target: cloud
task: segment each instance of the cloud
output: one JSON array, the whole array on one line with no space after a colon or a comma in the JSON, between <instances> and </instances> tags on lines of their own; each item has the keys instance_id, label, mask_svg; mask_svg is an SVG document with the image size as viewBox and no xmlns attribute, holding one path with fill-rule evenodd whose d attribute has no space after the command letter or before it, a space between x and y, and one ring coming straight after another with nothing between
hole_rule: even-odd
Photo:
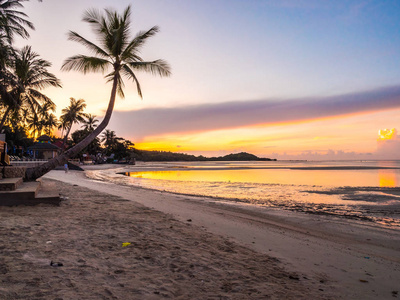
<instances>
[{"instance_id":1,"label":"cloud","mask_svg":"<svg viewBox=\"0 0 400 300\"><path fill-rule=\"evenodd\" d=\"M323 97L288 99L284 100L272 99L215 103L168 108L151 108L133 111L115 111L109 126L121 136L131 137L137 141L147 136L155 136L165 134L199 132L241 127L255 125L305 121L331 117L391 109L400 107L400 85L355 93Z\"/></svg>"}]
</instances>

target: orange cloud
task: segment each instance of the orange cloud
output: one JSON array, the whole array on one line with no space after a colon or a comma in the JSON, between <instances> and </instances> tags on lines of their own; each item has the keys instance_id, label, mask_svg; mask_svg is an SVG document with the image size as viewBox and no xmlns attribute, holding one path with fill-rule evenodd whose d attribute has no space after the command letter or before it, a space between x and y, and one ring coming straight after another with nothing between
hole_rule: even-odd
<instances>
[{"instance_id":1,"label":"orange cloud","mask_svg":"<svg viewBox=\"0 0 400 300\"><path fill-rule=\"evenodd\" d=\"M303 98L280 100L266 99L257 101L253 100L221 103L212 103L179 107L159 108L151 108L134 111L115 111L109 126L118 129L119 135L128 136L132 134L132 129L136 129L135 134L135 140L142 140L146 137L173 134L201 133L206 131L225 130L252 126L281 125L289 125L306 123L312 121L323 121L345 117L350 117L378 111L382 111L400 108L400 85L398 86L390 87L355 93L334 96L314 98Z\"/></svg>"}]
</instances>

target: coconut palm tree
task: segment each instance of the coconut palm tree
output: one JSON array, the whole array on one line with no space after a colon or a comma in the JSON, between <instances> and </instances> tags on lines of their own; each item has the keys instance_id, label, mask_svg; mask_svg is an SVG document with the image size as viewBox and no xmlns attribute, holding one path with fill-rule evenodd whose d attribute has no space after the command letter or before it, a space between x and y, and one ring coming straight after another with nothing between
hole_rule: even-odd
<instances>
[{"instance_id":1,"label":"coconut palm tree","mask_svg":"<svg viewBox=\"0 0 400 300\"><path fill-rule=\"evenodd\" d=\"M56 116L52 113L49 114L48 114L42 119L43 121L43 125L45 134L51 136L53 129L53 128L58 127L59 123L59 122Z\"/></svg>"},{"instance_id":2,"label":"coconut palm tree","mask_svg":"<svg viewBox=\"0 0 400 300\"><path fill-rule=\"evenodd\" d=\"M12 46L13 38L16 35L26 38L30 36L25 27L34 29L33 24L26 19L27 15L24 13L17 10L19 8L23 8L22 4L23 0L0 0L0 102L3 106L7 106L6 110L7 114L3 113L1 120L4 121L8 114L7 108L11 105L16 102L12 97L16 96L9 93L9 87L16 84L10 71L9 67L14 50Z\"/></svg>"},{"instance_id":3,"label":"coconut palm tree","mask_svg":"<svg viewBox=\"0 0 400 300\"><path fill-rule=\"evenodd\" d=\"M91 114L87 114L86 119L84 119L83 124L81 127L84 130L88 132L92 132L97 126L96 123L100 122L98 121L100 120L96 119L96 116Z\"/></svg>"},{"instance_id":4,"label":"coconut palm tree","mask_svg":"<svg viewBox=\"0 0 400 300\"><path fill-rule=\"evenodd\" d=\"M142 48L147 40L158 32L159 28L156 25L147 31L140 31L132 40L130 37L130 24L131 8L129 5L121 15L111 9L105 9L104 14L95 9L89 10L84 14L83 21L91 25L101 44L97 45L75 32L69 32L69 39L79 43L84 46L92 52L95 56L77 55L67 58L62 67L63 70L68 71L74 70L82 72L85 74L89 72L104 72L111 69L105 76L107 82L112 82L111 94L107 110L103 119L97 128L79 143L43 165L26 170L26 180L32 180L38 178L57 166L66 163L68 158L77 154L105 129L108 124L112 114L117 92L121 98L124 96L123 89L124 84L123 77L124 76L133 81L136 85L137 91L140 97L142 97L142 92L135 71L143 71L162 76L168 76L171 74L169 64L163 60L145 61L139 56Z\"/></svg>"},{"instance_id":5,"label":"coconut palm tree","mask_svg":"<svg viewBox=\"0 0 400 300\"><path fill-rule=\"evenodd\" d=\"M30 132L29 135L35 139L40 136L43 130L43 121L42 123L39 117L39 114L35 112L35 113L32 114L32 113L29 114L26 120L27 126L28 131Z\"/></svg>"},{"instance_id":6,"label":"coconut palm tree","mask_svg":"<svg viewBox=\"0 0 400 300\"><path fill-rule=\"evenodd\" d=\"M115 131L109 130L106 129L103 133L101 138L100 140L104 145L109 155L110 154L117 148L117 146L123 138L117 137Z\"/></svg>"},{"instance_id":7,"label":"coconut palm tree","mask_svg":"<svg viewBox=\"0 0 400 300\"><path fill-rule=\"evenodd\" d=\"M12 109L19 109L22 107L26 107L35 115L42 105L47 105L48 109L55 110L55 105L50 98L39 91L50 86L55 87L61 87L61 84L58 78L53 74L48 71L48 69L51 65L51 63L43 59L41 59L37 53L33 52L30 46L25 46L20 50L16 50L14 54L15 55L12 64L12 69L13 79L12 90L7 93L12 96L12 100L8 101L7 105L7 109L0 123L0 132L4 124L5 119Z\"/></svg>"},{"instance_id":8,"label":"coconut palm tree","mask_svg":"<svg viewBox=\"0 0 400 300\"><path fill-rule=\"evenodd\" d=\"M67 131L64 137L63 142L63 146L65 150L66 143L73 124L86 121L85 120L85 116L86 118L88 116L83 112L86 107L86 103L83 99L75 100L75 99L71 97L70 100L70 105L62 110L62 114L60 117L61 122Z\"/></svg>"},{"instance_id":9,"label":"coconut palm tree","mask_svg":"<svg viewBox=\"0 0 400 300\"><path fill-rule=\"evenodd\" d=\"M115 131L106 129L102 134L101 141L102 142L103 142L105 146L109 146L113 144L117 138Z\"/></svg>"}]
</instances>

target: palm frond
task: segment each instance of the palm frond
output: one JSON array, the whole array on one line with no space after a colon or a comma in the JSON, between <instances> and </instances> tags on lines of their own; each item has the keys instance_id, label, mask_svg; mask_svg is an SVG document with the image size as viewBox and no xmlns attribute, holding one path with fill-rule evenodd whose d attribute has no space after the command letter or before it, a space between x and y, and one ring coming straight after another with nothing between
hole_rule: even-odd
<instances>
[{"instance_id":1,"label":"palm frond","mask_svg":"<svg viewBox=\"0 0 400 300\"><path fill-rule=\"evenodd\" d=\"M79 43L84 46L90 51L93 53L98 55L104 58L109 58L110 56L109 54L100 47L86 39L77 33L73 31L70 31L68 34L68 40L74 41Z\"/></svg>"},{"instance_id":2,"label":"palm frond","mask_svg":"<svg viewBox=\"0 0 400 300\"><path fill-rule=\"evenodd\" d=\"M141 48L145 43L147 39L153 36L158 32L159 32L159 27L157 26L153 26L150 30L146 31L141 31L137 33L135 37L129 44L124 51L121 56L124 60L129 59L132 57L138 57L138 53L139 53ZM142 61L142 59L136 59L134 60Z\"/></svg>"},{"instance_id":3,"label":"palm frond","mask_svg":"<svg viewBox=\"0 0 400 300\"><path fill-rule=\"evenodd\" d=\"M122 71L126 77L127 76L130 80L131 78L136 84L137 91L140 98L144 98L143 97L140 84L133 71L126 65L124 65Z\"/></svg>"},{"instance_id":4,"label":"palm frond","mask_svg":"<svg viewBox=\"0 0 400 300\"><path fill-rule=\"evenodd\" d=\"M77 55L69 58L65 60L61 68L61 70L67 71L74 70L83 72L85 74L89 72L95 72L99 71L104 72L110 64L111 63L107 60L101 58L95 57L91 57L83 55Z\"/></svg>"},{"instance_id":5,"label":"palm frond","mask_svg":"<svg viewBox=\"0 0 400 300\"><path fill-rule=\"evenodd\" d=\"M26 26L31 29L34 29L34 24L24 18L28 17L26 14L15 9L23 8L22 1L20 0L6 0L0 2L0 31L4 32L11 43L14 35L19 35L24 38L28 38L30 33L26 30L24 26Z\"/></svg>"},{"instance_id":6,"label":"palm frond","mask_svg":"<svg viewBox=\"0 0 400 300\"><path fill-rule=\"evenodd\" d=\"M29 89L29 95L34 98L39 100L43 105L47 105L47 108L50 110L55 111L56 106L55 104L50 98L38 91L33 89Z\"/></svg>"},{"instance_id":7,"label":"palm frond","mask_svg":"<svg viewBox=\"0 0 400 300\"><path fill-rule=\"evenodd\" d=\"M154 75L158 75L162 77L167 77L171 75L170 67L168 63L166 61L159 59L161 60L157 60L150 62L132 62L128 63L129 66L134 69L138 70L152 73Z\"/></svg>"}]
</instances>

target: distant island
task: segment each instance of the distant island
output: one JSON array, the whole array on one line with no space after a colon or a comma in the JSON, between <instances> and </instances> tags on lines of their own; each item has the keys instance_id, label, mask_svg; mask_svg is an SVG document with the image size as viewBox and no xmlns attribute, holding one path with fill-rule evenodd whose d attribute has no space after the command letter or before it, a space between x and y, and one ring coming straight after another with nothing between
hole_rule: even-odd
<instances>
[{"instance_id":1,"label":"distant island","mask_svg":"<svg viewBox=\"0 0 400 300\"><path fill-rule=\"evenodd\" d=\"M156 151L136 150L134 156L135 160L146 161L276 161L276 159L265 158L261 158L249 153L243 152L216 157L209 157L190 155L182 153L178 153L163 151Z\"/></svg>"}]
</instances>

